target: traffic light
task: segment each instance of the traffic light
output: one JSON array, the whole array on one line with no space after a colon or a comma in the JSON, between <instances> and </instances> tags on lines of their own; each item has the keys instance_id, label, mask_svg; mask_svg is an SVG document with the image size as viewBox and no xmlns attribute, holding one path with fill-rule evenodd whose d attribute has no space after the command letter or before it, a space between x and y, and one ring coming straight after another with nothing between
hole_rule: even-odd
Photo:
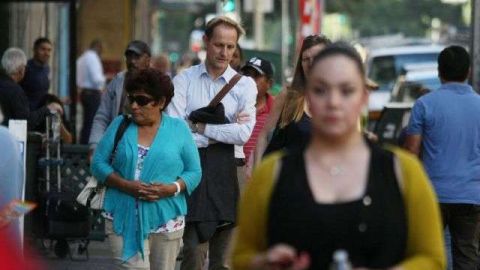
<instances>
[{"instance_id":1,"label":"traffic light","mask_svg":"<svg viewBox=\"0 0 480 270\"><path fill-rule=\"evenodd\" d=\"M224 0L223 3L223 11L226 12L231 12L235 11L235 0Z\"/></svg>"}]
</instances>

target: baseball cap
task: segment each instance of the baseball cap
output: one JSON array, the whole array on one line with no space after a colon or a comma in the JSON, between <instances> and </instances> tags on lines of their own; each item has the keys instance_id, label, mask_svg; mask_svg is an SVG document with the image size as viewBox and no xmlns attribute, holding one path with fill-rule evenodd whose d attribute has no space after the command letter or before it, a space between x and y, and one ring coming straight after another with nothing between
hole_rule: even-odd
<instances>
[{"instance_id":1,"label":"baseball cap","mask_svg":"<svg viewBox=\"0 0 480 270\"><path fill-rule=\"evenodd\" d=\"M264 75L268 77L268 78L272 78L274 73L274 69L273 66L270 61L267 60L260 57L254 57L250 59L246 62L246 63L241 69L243 72L246 68L250 68L249 67L254 69L262 75Z\"/></svg>"},{"instance_id":2,"label":"baseball cap","mask_svg":"<svg viewBox=\"0 0 480 270\"><path fill-rule=\"evenodd\" d=\"M150 56L151 56L151 52L150 48L145 42L138 40L132 40L128 45L125 51L125 56L127 53L127 52L131 51L139 55L143 54L144 53Z\"/></svg>"}]
</instances>

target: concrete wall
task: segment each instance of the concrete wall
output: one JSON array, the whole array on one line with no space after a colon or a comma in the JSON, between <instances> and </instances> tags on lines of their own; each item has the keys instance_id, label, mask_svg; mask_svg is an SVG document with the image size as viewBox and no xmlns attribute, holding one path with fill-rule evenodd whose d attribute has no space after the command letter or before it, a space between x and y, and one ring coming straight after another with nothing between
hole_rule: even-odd
<instances>
[{"instance_id":1,"label":"concrete wall","mask_svg":"<svg viewBox=\"0 0 480 270\"><path fill-rule=\"evenodd\" d=\"M133 0L82 0L78 2L77 30L77 47L79 55L87 48L93 39L98 38L102 40L104 48L103 52L102 59L107 65L106 72L110 63L120 63L124 68L123 54L126 46L133 36L133 23L134 7Z\"/></svg>"}]
</instances>

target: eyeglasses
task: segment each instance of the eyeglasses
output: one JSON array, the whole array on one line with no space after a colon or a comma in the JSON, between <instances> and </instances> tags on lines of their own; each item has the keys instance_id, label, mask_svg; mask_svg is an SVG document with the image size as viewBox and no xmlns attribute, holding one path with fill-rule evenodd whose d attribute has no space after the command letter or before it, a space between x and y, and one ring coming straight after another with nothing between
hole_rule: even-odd
<instances>
[{"instance_id":1,"label":"eyeglasses","mask_svg":"<svg viewBox=\"0 0 480 270\"><path fill-rule=\"evenodd\" d=\"M135 102L140 106L144 106L154 101L156 101L152 98L144 95L127 95L127 96L129 103L129 104L133 104L133 102Z\"/></svg>"}]
</instances>

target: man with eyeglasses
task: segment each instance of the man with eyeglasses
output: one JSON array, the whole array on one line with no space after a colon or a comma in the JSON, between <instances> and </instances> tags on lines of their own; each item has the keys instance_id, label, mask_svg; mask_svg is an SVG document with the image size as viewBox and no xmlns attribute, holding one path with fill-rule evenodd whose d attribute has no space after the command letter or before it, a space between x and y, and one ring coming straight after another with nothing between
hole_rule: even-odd
<instances>
[{"instance_id":1,"label":"man with eyeglasses","mask_svg":"<svg viewBox=\"0 0 480 270\"><path fill-rule=\"evenodd\" d=\"M124 83L125 77L135 70L142 70L148 68L150 65L151 51L149 46L145 42L138 40L133 40L128 45L125 51L125 58L127 70L117 74L107 86L105 91L102 95L101 102L93 120L92 128L89 139L90 150L89 155L89 160L106 129L113 119L120 114L128 112L128 104L126 101L126 94L124 90Z\"/></svg>"}]
</instances>

